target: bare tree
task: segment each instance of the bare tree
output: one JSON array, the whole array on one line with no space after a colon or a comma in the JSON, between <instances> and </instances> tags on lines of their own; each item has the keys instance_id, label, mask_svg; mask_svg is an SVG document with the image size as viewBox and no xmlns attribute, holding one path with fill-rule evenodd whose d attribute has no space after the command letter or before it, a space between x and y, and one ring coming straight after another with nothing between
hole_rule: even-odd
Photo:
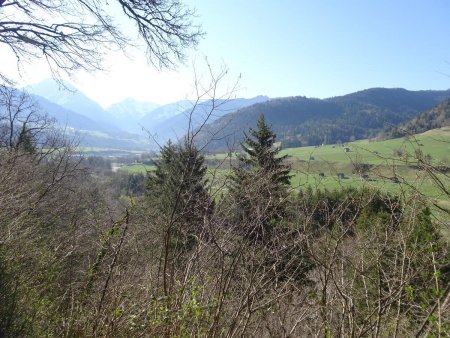
<instances>
[{"instance_id":1,"label":"bare tree","mask_svg":"<svg viewBox=\"0 0 450 338\"><path fill-rule=\"evenodd\" d=\"M33 208L33 204L39 203L50 191L62 181L71 176L80 169L81 157L72 156L75 144L65 136L50 117L42 112L31 96L24 92L7 86L0 86L0 152L2 159L0 185L3 189L0 198L6 204L3 204L4 210L8 210L9 205L6 200L18 202L10 205L21 212L9 214L17 216L23 212L27 213ZM21 200L28 200L28 203L20 204Z\"/></svg>"},{"instance_id":2,"label":"bare tree","mask_svg":"<svg viewBox=\"0 0 450 338\"><path fill-rule=\"evenodd\" d=\"M61 72L69 74L74 70L81 69L89 71L102 69L102 60L108 50L123 49L138 42L120 26L124 19L134 25L140 40L145 45L149 62L159 68L169 67L185 59L185 49L196 46L203 33L193 21L196 12L185 6L178 0L117 0L113 1L93 0L89 1L81 0L0 0L0 44L8 47L16 57L19 69L25 61L32 61L41 58L45 59L54 77L59 79Z\"/></svg>"},{"instance_id":3,"label":"bare tree","mask_svg":"<svg viewBox=\"0 0 450 338\"><path fill-rule=\"evenodd\" d=\"M33 97L23 91L8 86L0 85L0 148L15 152L25 152L34 155L34 159L39 162L46 158L50 158L62 152L70 153L75 145L75 142L65 137L63 130L56 125L56 121L43 112Z\"/></svg>"},{"instance_id":4,"label":"bare tree","mask_svg":"<svg viewBox=\"0 0 450 338\"><path fill-rule=\"evenodd\" d=\"M24 92L16 89L5 86L0 86L0 147L12 150L18 150L26 140L32 139L37 142L38 138L42 140L42 135L46 130L50 128L52 121L46 115L41 113L35 101L28 95Z\"/></svg>"}]
</instances>

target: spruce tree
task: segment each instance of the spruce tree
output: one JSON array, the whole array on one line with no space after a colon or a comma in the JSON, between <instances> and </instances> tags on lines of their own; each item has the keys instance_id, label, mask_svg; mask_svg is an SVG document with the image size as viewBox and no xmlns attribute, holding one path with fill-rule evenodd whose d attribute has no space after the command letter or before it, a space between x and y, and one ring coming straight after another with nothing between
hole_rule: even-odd
<instances>
[{"instance_id":1,"label":"spruce tree","mask_svg":"<svg viewBox=\"0 0 450 338\"><path fill-rule=\"evenodd\" d=\"M290 167L284 163L286 156L278 156L280 149L275 146L276 140L276 135L266 123L262 114L257 123L257 129L249 129L249 135L244 132L244 141L241 145L244 155L238 158L238 165L233 168L233 172L230 178L230 192L236 207L238 221L242 224L244 236L253 240L266 241L270 239L274 226L282 220L286 213L286 200L290 183Z\"/></svg>"},{"instance_id":2,"label":"spruce tree","mask_svg":"<svg viewBox=\"0 0 450 338\"><path fill-rule=\"evenodd\" d=\"M192 247L196 239L205 234L204 227L205 216L211 214L212 202L207 191L206 167L204 163L204 158L195 146L185 143L181 145L175 145L170 142L162 148L159 161L156 162L156 171L149 173L147 180L147 196L150 202L173 233L172 237L176 248L184 250Z\"/></svg>"}]
</instances>

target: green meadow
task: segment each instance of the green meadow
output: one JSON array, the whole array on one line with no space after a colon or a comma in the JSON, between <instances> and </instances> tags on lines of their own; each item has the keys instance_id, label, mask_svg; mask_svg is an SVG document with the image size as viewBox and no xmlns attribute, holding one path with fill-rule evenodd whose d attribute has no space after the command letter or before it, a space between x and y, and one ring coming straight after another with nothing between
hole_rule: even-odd
<instances>
[{"instance_id":1,"label":"green meadow","mask_svg":"<svg viewBox=\"0 0 450 338\"><path fill-rule=\"evenodd\" d=\"M447 127L428 131L414 136L382 141L363 140L335 145L327 145L316 147L309 147L289 148L280 152L296 159L309 161L312 157L317 161L344 163L363 160L364 163L375 164L387 164L385 162L403 164L404 160L399 151L404 155L414 155L416 150L420 150L425 155L430 155L434 163L446 162L448 165L450 158L450 127Z\"/></svg>"},{"instance_id":2,"label":"green meadow","mask_svg":"<svg viewBox=\"0 0 450 338\"><path fill-rule=\"evenodd\" d=\"M118 170L125 171L131 174L143 173L144 174L148 172L148 171L152 171L156 169L156 166L152 165L141 164L139 163L133 163L135 164L126 165L119 168Z\"/></svg>"},{"instance_id":3,"label":"green meadow","mask_svg":"<svg viewBox=\"0 0 450 338\"><path fill-rule=\"evenodd\" d=\"M326 189L331 190L343 187L370 187L393 193L404 193L419 192L433 199L442 205L449 206L450 203L427 173L417 168L420 161L444 168L450 166L450 127L440 128L413 136L381 141L363 140L341 144L293 148L283 149L280 154L288 156L288 160L292 167L292 175L291 184L294 189L300 189L310 186L314 189ZM219 185L229 172L230 166L236 161L236 155L232 155L230 160L227 154L206 155L209 177ZM142 164L133 164L119 168L130 173L144 173L156 167ZM450 186L450 180L447 173L436 173L437 177L446 187Z\"/></svg>"},{"instance_id":4,"label":"green meadow","mask_svg":"<svg viewBox=\"0 0 450 338\"><path fill-rule=\"evenodd\" d=\"M380 141L362 140L339 145L327 145L316 147L291 148L283 150L282 154L288 155L293 168L293 177L291 181L294 188L300 188L310 186L317 189L325 189L332 190L341 187L369 187L393 193L410 193L417 192L433 199L439 204L448 207L450 203L436 183L425 170L419 169L425 163L435 167L446 168L450 167L450 127L430 131L410 137ZM450 187L450 179L445 172L435 172L435 178L441 181L444 187Z\"/></svg>"}]
</instances>

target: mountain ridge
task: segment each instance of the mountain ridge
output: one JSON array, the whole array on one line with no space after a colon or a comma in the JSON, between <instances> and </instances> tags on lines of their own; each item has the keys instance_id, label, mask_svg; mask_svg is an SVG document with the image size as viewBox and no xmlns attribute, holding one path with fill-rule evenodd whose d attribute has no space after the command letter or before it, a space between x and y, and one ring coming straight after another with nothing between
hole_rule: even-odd
<instances>
[{"instance_id":1,"label":"mountain ridge","mask_svg":"<svg viewBox=\"0 0 450 338\"><path fill-rule=\"evenodd\" d=\"M50 79L45 80L24 88L28 92L32 94L38 95L65 108L87 117L92 120L114 125L111 121L111 116L96 102L68 82L64 82L60 84L54 80Z\"/></svg>"},{"instance_id":2,"label":"mountain ridge","mask_svg":"<svg viewBox=\"0 0 450 338\"><path fill-rule=\"evenodd\" d=\"M156 135L160 142L164 143L171 139L173 140L182 138L188 128L195 129L206 122L213 122L219 118L230 113L232 113L244 107L247 107L270 99L266 96L260 96L262 95L251 98L237 98L229 100L216 99L214 100L207 100L203 102L197 103L190 102L190 107L175 115L169 117L160 121L150 128L148 128L148 131Z\"/></svg>"},{"instance_id":3,"label":"mountain ridge","mask_svg":"<svg viewBox=\"0 0 450 338\"><path fill-rule=\"evenodd\" d=\"M450 99L446 99L431 109L424 111L404 122L394 126L389 126L379 134L380 139L388 139L401 137L425 132L429 130L450 126Z\"/></svg>"},{"instance_id":4,"label":"mountain ridge","mask_svg":"<svg viewBox=\"0 0 450 338\"><path fill-rule=\"evenodd\" d=\"M105 109L79 91L66 93L57 88L54 82L49 80L30 88L32 93L43 92L45 101L44 106L55 114L56 107L48 104L53 100L61 104L60 115L77 120L75 128L105 132L113 137L128 137L136 133L156 135L158 143L163 144L170 138L174 140L181 139L188 128L198 128L208 118L208 122L198 136L198 144L210 151L224 150L230 144L239 144L243 131L255 126L257 118L263 113L285 147L312 145L341 142L377 136L384 128L386 124L395 125L405 122L419 113L429 109L450 96L450 90L430 90L410 91L403 88L370 88L340 96L321 99L302 96L283 97L270 99L266 96L259 96L252 98L238 98L227 101L218 100L201 102L194 106L192 101L184 100L161 106L133 99L126 99ZM219 105L221 109L216 109L210 114L213 104ZM69 84L71 90L77 89Z\"/></svg>"},{"instance_id":5,"label":"mountain ridge","mask_svg":"<svg viewBox=\"0 0 450 338\"><path fill-rule=\"evenodd\" d=\"M272 99L266 102L241 109L231 114L226 115L207 125L199 135L198 145L212 151L227 151L230 144L238 145L245 130L255 127L258 116L263 113L267 121L273 128L284 147L292 147L352 141L358 139L373 137L383 129L386 123L397 124L407 120L425 109L429 109L450 96L450 90L436 91L431 90L411 91L401 88L371 88L341 96L324 99L310 98L302 96Z\"/></svg>"}]
</instances>

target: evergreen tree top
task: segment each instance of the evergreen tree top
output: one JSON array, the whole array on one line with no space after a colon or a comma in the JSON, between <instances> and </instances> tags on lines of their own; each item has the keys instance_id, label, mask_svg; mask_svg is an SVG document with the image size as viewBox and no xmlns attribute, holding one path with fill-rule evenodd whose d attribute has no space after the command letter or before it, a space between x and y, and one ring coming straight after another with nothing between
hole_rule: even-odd
<instances>
[{"instance_id":1,"label":"evergreen tree top","mask_svg":"<svg viewBox=\"0 0 450 338\"><path fill-rule=\"evenodd\" d=\"M239 165L233 168L233 172L230 176L229 187L230 194L239 211L237 215L238 219L243 225L244 236L252 240L265 241L269 240L275 225L283 219L290 185L290 166L282 162L287 156L276 157L280 149L275 147L276 135L266 123L263 114L258 120L256 129L250 129L248 134L244 133L244 141L241 145L245 154L239 158Z\"/></svg>"},{"instance_id":2,"label":"evergreen tree top","mask_svg":"<svg viewBox=\"0 0 450 338\"><path fill-rule=\"evenodd\" d=\"M244 142L240 144L245 154L246 155L240 157L239 161L247 167L257 171L271 172L273 174L272 179L287 185L289 184L290 176L290 167L282 162L287 158L287 155L277 157L277 155L280 151L279 147L275 147L276 139L276 135L267 124L263 114L261 114L258 120L256 129L250 128L249 133L250 134L244 133Z\"/></svg>"},{"instance_id":3,"label":"evergreen tree top","mask_svg":"<svg viewBox=\"0 0 450 338\"><path fill-rule=\"evenodd\" d=\"M279 166L287 156L276 157L280 150L278 147L275 147L276 139L276 135L265 121L264 115L262 113L257 121L257 130L250 128L248 134L244 132L244 141L241 145L242 149L249 156L239 159L243 162L250 165L268 168L270 167Z\"/></svg>"}]
</instances>

